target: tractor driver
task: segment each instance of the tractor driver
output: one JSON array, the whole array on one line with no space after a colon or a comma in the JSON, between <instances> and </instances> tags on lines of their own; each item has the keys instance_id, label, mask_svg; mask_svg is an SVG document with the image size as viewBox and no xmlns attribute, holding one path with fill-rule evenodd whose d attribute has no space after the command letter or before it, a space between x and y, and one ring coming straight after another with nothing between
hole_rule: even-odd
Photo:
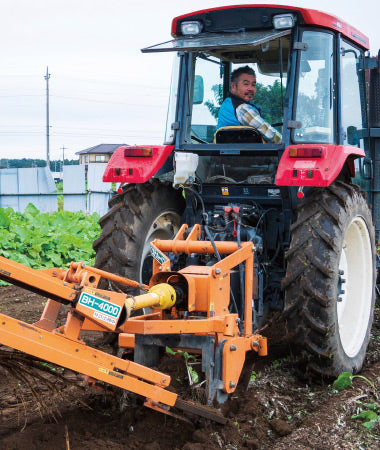
<instances>
[{"instance_id":1,"label":"tractor driver","mask_svg":"<svg viewBox=\"0 0 380 450\"><path fill-rule=\"evenodd\" d=\"M265 141L273 143L280 143L282 139L281 134L261 117L261 111L259 107L252 102L256 91L256 75L253 69L248 66L244 66L234 70L231 75L230 95L224 101L221 106L219 111L217 128L229 126L249 126L254 128L258 131Z\"/></svg>"}]
</instances>

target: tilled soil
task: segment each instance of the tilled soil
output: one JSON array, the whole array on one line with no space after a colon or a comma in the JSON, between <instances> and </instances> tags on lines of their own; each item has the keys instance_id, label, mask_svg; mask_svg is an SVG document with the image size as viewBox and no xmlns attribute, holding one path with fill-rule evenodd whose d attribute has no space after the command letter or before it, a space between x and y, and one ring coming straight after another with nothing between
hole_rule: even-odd
<instances>
[{"instance_id":1,"label":"tilled soil","mask_svg":"<svg viewBox=\"0 0 380 450\"><path fill-rule=\"evenodd\" d=\"M370 433L362 426L361 421L350 418L364 404L378 405L380 394L380 310L377 308L367 360L362 374L365 378L355 378L352 386L337 394L329 384L316 384L305 378L302 361L294 358L281 338L282 334L277 325L264 333L269 339L269 357L248 360L237 391L222 407L223 414L229 419L225 426L202 419L189 423L146 408L131 394L120 400L118 393L100 391L84 386L79 375L30 359L23 361L24 356L18 353L10 362L8 348L0 347L0 449L12 450L75 449L142 449L146 450L267 449L380 449L380 425L375 426ZM13 286L0 287L0 312L31 323L38 320L46 299ZM160 366L161 371L167 370L171 375L173 388L182 395L196 399L198 394L188 388L185 363L182 357L171 359L165 355ZM104 347L102 334L97 337L89 333L86 339L93 345Z\"/></svg>"}]
</instances>

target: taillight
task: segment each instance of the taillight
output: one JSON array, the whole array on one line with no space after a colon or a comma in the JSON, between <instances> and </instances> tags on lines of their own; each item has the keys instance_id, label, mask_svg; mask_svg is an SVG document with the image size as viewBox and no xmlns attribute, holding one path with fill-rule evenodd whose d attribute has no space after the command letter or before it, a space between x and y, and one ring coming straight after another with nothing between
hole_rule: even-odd
<instances>
[{"instance_id":1,"label":"taillight","mask_svg":"<svg viewBox=\"0 0 380 450\"><path fill-rule=\"evenodd\" d=\"M153 155L153 149L148 147L149 148L139 147L129 147L124 149L124 157L152 157Z\"/></svg>"},{"instance_id":2,"label":"taillight","mask_svg":"<svg viewBox=\"0 0 380 450\"><path fill-rule=\"evenodd\" d=\"M289 157L292 158L321 158L323 155L323 149L320 147L291 147L293 148L289 148Z\"/></svg>"}]
</instances>

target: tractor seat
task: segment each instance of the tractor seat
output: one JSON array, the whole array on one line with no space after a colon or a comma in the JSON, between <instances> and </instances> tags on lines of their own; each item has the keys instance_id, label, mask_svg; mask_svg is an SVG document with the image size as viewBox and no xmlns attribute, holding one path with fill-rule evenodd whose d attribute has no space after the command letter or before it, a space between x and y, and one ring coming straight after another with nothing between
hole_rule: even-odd
<instances>
[{"instance_id":1,"label":"tractor seat","mask_svg":"<svg viewBox=\"0 0 380 450\"><path fill-rule=\"evenodd\" d=\"M214 136L214 143L262 143L264 142L259 132L255 129L251 127L245 126L227 126L219 128L215 133Z\"/></svg>"}]
</instances>

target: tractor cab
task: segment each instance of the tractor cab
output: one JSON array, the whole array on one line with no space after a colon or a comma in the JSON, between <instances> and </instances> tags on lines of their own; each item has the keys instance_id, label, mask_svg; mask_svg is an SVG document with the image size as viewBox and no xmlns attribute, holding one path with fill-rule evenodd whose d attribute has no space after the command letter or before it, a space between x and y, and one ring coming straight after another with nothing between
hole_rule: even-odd
<instances>
[{"instance_id":1,"label":"tractor cab","mask_svg":"<svg viewBox=\"0 0 380 450\"><path fill-rule=\"evenodd\" d=\"M199 156L197 172L203 183L214 182L260 183L275 184L276 170L283 152L288 146L305 144L334 146L347 145L364 148L363 130L366 126L365 74L360 65L368 48L368 40L363 34L330 15L312 10L281 6L248 5L199 11L175 18L172 23L173 40L143 49L143 52L171 52L175 53L165 141L165 145L175 145L175 152L190 152ZM253 103L259 107L262 119L279 133L282 142L274 143L246 127L224 127L218 130L218 116L221 105L230 94L231 75L238 67L248 66L255 71L257 85ZM293 185L302 184L300 177L292 177ZM281 176L277 175L277 182L281 185ZM341 170L345 160L339 162Z\"/></svg>"}]
</instances>

